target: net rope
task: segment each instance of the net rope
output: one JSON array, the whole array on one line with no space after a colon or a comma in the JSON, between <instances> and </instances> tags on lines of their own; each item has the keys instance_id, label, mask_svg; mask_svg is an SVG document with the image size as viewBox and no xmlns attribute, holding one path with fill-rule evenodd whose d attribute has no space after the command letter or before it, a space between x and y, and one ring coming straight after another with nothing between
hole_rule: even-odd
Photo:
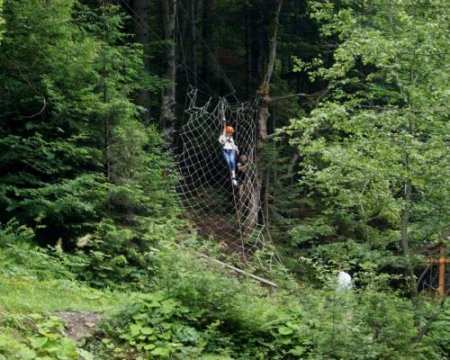
<instances>
[{"instance_id":1,"label":"net rope","mask_svg":"<svg viewBox=\"0 0 450 360\"><path fill-rule=\"evenodd\" d=\"M203 105L198 104L197 90L192 89L187 92L187 105L185 111L187 119L179 132L179 143L176 157L179 176L177 190L187 217L194 225L200 234L226 240L227 245L235 248L239 247L244 254L253 248L261 246L263 240L263 222L260 217L260 186L258 182L256 166L256 147L257 143L256 126L256 107L250 103L231 104L224 98L217 99L209 98ZM223 130L223 115L227 119L226 124L235 127L234 140L239 149L239 155L237 175L239 186L232 186L231 173L226 164L223 154L222 146L218 140Z\"/></svg>"}]
</instances>

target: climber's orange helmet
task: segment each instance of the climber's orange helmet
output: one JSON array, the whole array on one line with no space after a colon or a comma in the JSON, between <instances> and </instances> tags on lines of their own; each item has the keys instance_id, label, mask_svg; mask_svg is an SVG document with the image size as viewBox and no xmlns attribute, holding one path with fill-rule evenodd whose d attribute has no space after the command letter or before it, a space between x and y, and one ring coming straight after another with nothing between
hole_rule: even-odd
<instances>
[{"instance_id":1,"label":"climber's orange helmet","mask_svg":"<svg viewBox=\"0 0 450 360\"><path fill-rule=\"evenodd\" d=\"M230 136L233 135L235 130L234 129L232 126L226 126L225 131L226 134Z\"/></svg>"}]
</instances>

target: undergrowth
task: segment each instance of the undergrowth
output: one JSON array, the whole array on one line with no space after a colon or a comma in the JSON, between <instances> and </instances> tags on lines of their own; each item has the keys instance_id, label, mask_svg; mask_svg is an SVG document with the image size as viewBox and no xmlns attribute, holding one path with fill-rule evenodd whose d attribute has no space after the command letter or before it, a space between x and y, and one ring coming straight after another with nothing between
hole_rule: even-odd
<instances>
[{"instance_id":1,"label":"undergrowth","mask_svg":"<svg viewBox=\"0 0 450 360\"><path fill-rule=\"evenodd\" d=\"M132 304L120 310L108 321L103 324L98 338L92 341L88 348L104 359L147 358L168 359L379 359L445 359L448 355L448 347L436 339L447 339L450 321L448 305L442 312L431 302L424 302L420 308L408 299L403 299L393 292L375 285L348 293L336 293L332 287L321 290L305 287L301 292L291 293L281 290L274 292L244 279L240 280L207 262L200 260L186 249L165 249L160 254L158 280L154 291L137 297ZM427 326L430 314L438 314L432 323L435 328Z\"/></svg>"},{"instance_id":2,"label":"undergrowth","mask_svg":"<svg viewBox=\"0 0 450 360\"><path fill-rule=\"evenodd\" d=\"M145 288L137 293L135 284L121 283L119 289L91 288L88 281L81 282L71 266L79 260L76 255L55 255L55 250L39 250L31 245L32 232L16 223L12 223L0 230L0 359L109 359L234 359L238 360L263 359L304 359L309 360L328 359L395 360L426 359L439 360L448 358L450 333L450 308L447 304L440 305L430 299L419 298L414 302L400 296L385 286L385 282L369 272L360 274L359 282L365 286L346 293L337 293L327 275L322 275L323 289L318 289L305 284L296 287L284 286L290 282L282 282L279 289L266 288L248 278L240 278L213 262L201 257L189 247L164 245L173 241L165 242L153 251L151 277ZM78 343L68 338L66 328L57 313L63 310L102 313L102 320L94 335ZM287 275L279 270L277 281Z\"/></svg>"}]
</instances>

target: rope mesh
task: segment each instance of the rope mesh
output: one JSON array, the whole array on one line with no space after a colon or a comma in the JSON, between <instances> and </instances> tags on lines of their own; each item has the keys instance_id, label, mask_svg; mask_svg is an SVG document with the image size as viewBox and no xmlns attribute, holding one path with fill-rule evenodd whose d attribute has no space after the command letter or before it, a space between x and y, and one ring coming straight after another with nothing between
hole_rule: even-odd
<instances>
[{"instance_id":1,"label":"rope mesh","mask_svg":"<svg viewBox=\"0 0 450 360\"><path fill-rule=\"evenodd\" d=\"M181 129L179 136L180 141L177 161L180 178L177 191L180 195L187 217L192 220L200 234L226 240L228 245L234 247L239 246L244 254L251 248L259 246L263 239L263 225L260 219L260 189L256 169L256 109L252 104L246 103L232 105L223 98L216 100L210 99L203 105L197 105L197 90L189 90L188 95L188 104L186 109L187 121ZM222 113L227 118L227 125L233 126L235 130L234 139L239 148L241 171L237 171L239 186L232 186L230 172L223 157L222 147L218 140L223 128ZM242 161L246 157L248 161Z\"/></svg>"},{"instance_id":2,"label":"rope mesh","mask_svg":"<svg viewBox=\"0 0 450 360\"><path fill-rule=\"evenodd\" d=\"M427 267L422 275L419 279L418 284L418 291L437 291L439 284L439 265L435 264L432 264ZM445 284L444 288L448 290L450 287L450 270L447 266L445 277Z\"/></svg>"}]
</instances>

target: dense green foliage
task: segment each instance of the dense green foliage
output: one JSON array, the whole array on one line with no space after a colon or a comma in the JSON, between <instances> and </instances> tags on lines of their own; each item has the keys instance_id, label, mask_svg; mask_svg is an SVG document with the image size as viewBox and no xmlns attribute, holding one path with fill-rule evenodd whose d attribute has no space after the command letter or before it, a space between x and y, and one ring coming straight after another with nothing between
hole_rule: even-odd
<instances>
[{"instance_id":1,"label":"dense green foliage","mask_svg":"<svg viewBox=\"0 0 450 360\"><path fill-rule=\"evenodd\" d=\"M7 359L241 359L443 360L450 357L450 307L446 301L418 291L420 274L427 274L426 258L449 241L450 206L449 105L450 64L450 29L449 0L425 1L285 0L280 12L278 38L269 39L277 23L274 18L277 1L255 0L178 0L174 37L168 40L170 13L159 0L142 0L113 2L94 0L0 0L0 360ZM198 86L200 102L212 95L227 95L228 100L265 100L269 106L268 137L257 144L257 164L263 215L268 230L265 243L248 244L248 253L234 251L230 234L218 234L221 240L201 237L183 211L175 190L177 178L171 149L178 150L178 137L160 118L165 106L160 96L169 88L168 63L175 61L174 129L183 124L186 90L190 84ZM215 258L275 282L279 286L270 288L219 263ZM336 292L336 271L351 272L354 289ZM214 208L224 208L231 194L199 194ZM278 44L271 83L261 87L275 39ZM220 210L205 212L206 221L232 222ZM86 336L73 337L79 326ZM175 60L166 53L174 45ZM84 317L99 319L84 325ZM203 172L213 178L218 175L207 169ZM189 139L194 145L206 139ZM65 316L74 316L75 327Z\"/></svg>"},{"instance_id":2,"label":"dense green foliage","mask_svg":"<svg viewBox=\"0 0 450 360\"><path fill-rule=\"evenodd\" d=\"M1 284L0 358L13 359L77 359L80 354L86 359L166 358L187 359L311 359L330 358L353 359L444 359L448 351L450 309L429 302L422 312L417 312L410 300L401 298L373 279L374 273L365 273L369 287L352 293L335 293L332 282L321 290L305 287L290 293L283 291L273 293L248 281L240 281L199 258L188 249L163 249L157 256L157 280L149 293L113 293L95 290L71 281L53 278L53 273L60 277L52 265L45 271L48 260L39 254L34 255L25 247L17 245L13 253L29 256L29 265L18 261L5 267L0 274ZM95 337L77 343L66 337L59 313L68 309L82 313L89 311L104 311L104 317ZM29 230L11 225L7 229L9 239L15 236L18 245L27 236ZM420 335L428 325L428 314L437 314L430 328ZM31 290L34 296L24 297Z\"/></svg>"},{"instance_id":3,"label":"dense green foliage","mask_svg":"<svg viewBox=\"0 0 450 360\"><path fill-rule=\"evenodd\" d=\"M162 171L169 166L169 158L163 154L160 137L155 128L145 126L139 122L139 109L131 100L131 96L139 87L156 88L159 83L156 78L144 75L142 59L142 49L136 45L127 43L127 37L123 30L123 17L115 7L90 9L73 1L48 3L39 1L10 1L5 4L4 12L7 26L0 52L0 85L3 96L0 102L1 121L0 158L0 220L5 221L13 217L34 228L39 242L43 244L59 245L66 249L82 247L90 254L78 267L84 278L108 278L105 274L130 263L130 267L146 262L144 254L155 239L153 234L161 223L170 223L175 211L175 200L169 191L171 180ZM133 270L126 270L118 276L133 282Z\"/></svg>"},{"instance_id":4,"label":"dense green foliage","mask_svg":"<svg viewBox=\"0 0 450 360\"><path fill-rule=\"evenodd\" d=\"M328 94L312 112L292 121L286 131L290 143L297 147L302 159L300 170L302 192L310 214L291 232L290 245L310 248L315 258L343 265L349 268L372 267L390 272L397 268L408 274L412 256L418 255L428 246L444 241L449 222L450 158L448 154L449 127L448 112L449 54L444 50L450 39L448 30L449 16L438 6L419 5L412 2L390 4L384 1L375 1L359 8L350 2L338 11L327 4L317 4L313 16L324 23L322 32L328 36L338 36L341 45L335 50L333 66L320 66L320 59L313 64L297 61L297 70L308 69L311 77L326 79ZM368 13L372 14L367 22Z\"/></svg>"}]
</instances>

